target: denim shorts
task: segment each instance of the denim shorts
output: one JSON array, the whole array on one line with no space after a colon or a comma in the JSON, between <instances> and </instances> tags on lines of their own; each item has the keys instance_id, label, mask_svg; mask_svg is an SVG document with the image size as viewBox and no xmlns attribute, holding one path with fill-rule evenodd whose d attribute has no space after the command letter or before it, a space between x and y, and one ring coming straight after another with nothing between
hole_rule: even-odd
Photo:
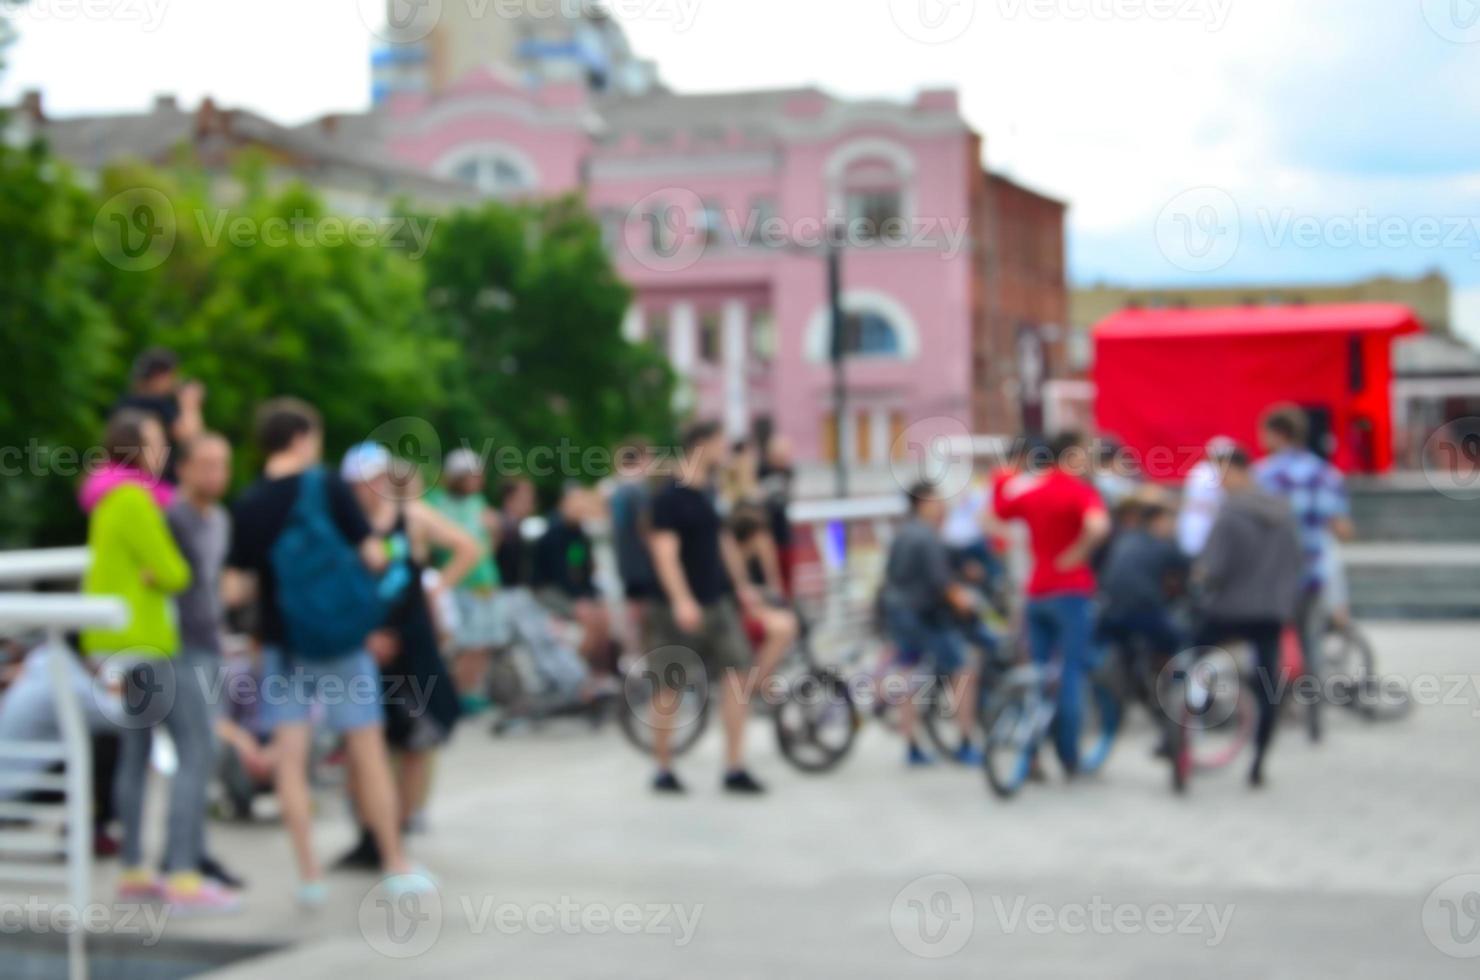
<instances>
[{"instance_id":1,"label":"denim shorts","mask_svg":"<svg viewBox=\"0 0 1480 980\"><path fill-rule=\"evenodd\" d=\"M381 674L374 660L366 650L332 659L314 659L285 656L279 648L266 647L262 653L261 685L258 693L261 725L268 730L276 730L279 726L308 723L315 718L314 705L320 706L323 721L332 732L343 733L383 724L384 713L381 701Z\"/></svg>"},{"instance_id":2,"label":"denim shorts","mask_svg":"<svg viewBox=\"0 0 1480 980\"><path fill-rule=\"evenodd\" d=\"M938 623L907 607L892 602L885 605L886 623L890 637L896 648L896 661L903 666L913 668L925 661L938 676L953 676L966 665L965 641L959 630L949 623Z\"/></svg>"}]
</instances>

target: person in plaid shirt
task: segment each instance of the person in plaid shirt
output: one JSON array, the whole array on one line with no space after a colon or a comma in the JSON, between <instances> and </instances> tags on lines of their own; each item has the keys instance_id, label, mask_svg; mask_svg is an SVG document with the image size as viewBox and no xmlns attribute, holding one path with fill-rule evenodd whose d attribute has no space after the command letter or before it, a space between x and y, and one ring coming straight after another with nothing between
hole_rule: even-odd
<instances>
[{"instance_id":1,"label":"person in plaid shirt","mask_svg":"<svg viewBox=\"0 0 1480 980\"><path fill-rule=\"evenodd\" d=\"M1308 683L1320 684L1320 641L1330 614L1325 601L1330 552L1334 540L1348 541L1355 537L1344 480L1339 470L1308 448L1309 421L1303 410L1293 404L1272 407L1261 420L1260 438L1267 455L1258 465L1255 476L1262 490L1287 500L1295 517L1304 555L1305 566L1296 620ZM1318 713L1313 709L1309 718L1312 740L1319 740L1321 733Z\"/></svg>"}]
</instances>

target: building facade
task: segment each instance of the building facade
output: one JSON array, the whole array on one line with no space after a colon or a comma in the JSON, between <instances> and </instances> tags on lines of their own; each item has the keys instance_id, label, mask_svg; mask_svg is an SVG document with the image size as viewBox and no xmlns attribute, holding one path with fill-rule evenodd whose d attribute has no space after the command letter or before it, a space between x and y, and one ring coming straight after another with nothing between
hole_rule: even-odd
<instances>
[{"instance_id":1,"label":"building facade","mask_svg":"<svg viewBox=\"0 0 1480 980\"><path fill-rule=\"evenodd\" d=\"M860 487L892 488L890 460L926 452L934 436L1010 433L1040 425L1042 385L1065 369L1064 205L984 168L982 139L961 116L955 91L931 89L905 102L842 100L813 88L698 95L594 85L589 75L533 74L517 66L476 68L455 80L388 90L369 113L335 114L292 128L208 101L188 112L166 98L145 114L49 119L35 94L18 113L27 138L42 137L86 173L125 156L166 165L184 145L210 171L229 181L234 160L246 151L268 159L274 176L316 184L336 211L383 215L402 199L435 210L495 199L516 200L578 193L600 219L618 270L636 297L624 324L628 338L661 347L681 378L686 409L721 420L738 437L765 415L793 442L800 460L853 463ZM828 253L840 255L846 405L835 413Z\"/></svg>"},{"instance_id":2,"label":"building facade","mask_svg":"<svg viewBox=\"0 0 1480 980\"><path fill-rule=\"evenodd\" d=\"M509 66L530 83L578 81L596 91L641 93L657 85L655 65L635 56L620 25L594 0L486 0L482 2L412 2L387 0L384 18L369 25L379 41L372 52L372 103L378 105L397 95L441 95L474 69L493 64Z\"/></svg>"},{"instance_id":3,"label":"building facade","mask_svg":"<svg viewBox=\"0 0 1480 980\"><path fill-rule=\"evenodd\" d=\"M759 416L771 416L804 458L828 460L840 455L861 467L886 465L892 456L941 433L1015 431L1024 422L1025 389L1018 382L1024 345L1035 346L1041 376L1052 370L1066 318L1062 205L982 169L980 138L962 118L954 91L925 91L908 103L838 100L814 88L688 96L655 90L636 95L597 91L580 79L532 84L517 72L485 66L435 94L399 92L367 116L338 120L341 136L439 178L464 181L490 197L512 199L579 192L600 219L622 275L637 293L626 327L629 337L663 347L686 385L687 402L694 412L719 418L738 436ZM848 399L843 418L834 417L827 249L840 248Z\"/></svg>"}]
</instances>

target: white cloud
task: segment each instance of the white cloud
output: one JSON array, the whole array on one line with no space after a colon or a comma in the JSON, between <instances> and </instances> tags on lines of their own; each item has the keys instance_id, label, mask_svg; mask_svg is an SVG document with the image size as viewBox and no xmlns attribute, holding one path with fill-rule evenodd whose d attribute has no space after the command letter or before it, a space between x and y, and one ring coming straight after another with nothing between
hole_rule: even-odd
<instances>
[{"instance_id":1,"label":"white cloud","mask_svg":"<svg viewBox=\"0 0 1480 980\"><path fill-rule=\"evenodd\" d=\"M1449 160L1466 159L1465 132L1480 132L1480 104L1460 101L1480 46L1450 44L1427 25L1422 4L1408 0L864 0L620 0L614 3L639 53L656 60L665 79L680 91L708 91L818 84L840 95L906 97L923 87L956 86L967 118L984 134L988 162L1070 202L1073 238L1087 243L1120 239L1140 247L1104 250L1127 258L1102 272L1128 278L1154 276L1159 269L1139 258L1161 207L1191 186L1220 186L1250 208L1313 214L1480 214L1480 155L1473 174L1425 172L1425 154L1442 143ZM115 20L65 22L33 12L18 17L23 32L0 101L13 101L24 88L43 87L54 111L139 109L160 92L175 91L189 103L205 94L291 121L368 102L370 36L359 10L378 0L107 0L116 8L165 4L157 30ZM1324 268L1337 277L1374 272L1386 256L1336 256ZM1480 263L1445 255L1444 264L1456 281L1480 283ZM948 43L920 43L927 36L937 14ZM32 0L38 8L62 9L61 0Z\"/></svg>"}]
</instances>

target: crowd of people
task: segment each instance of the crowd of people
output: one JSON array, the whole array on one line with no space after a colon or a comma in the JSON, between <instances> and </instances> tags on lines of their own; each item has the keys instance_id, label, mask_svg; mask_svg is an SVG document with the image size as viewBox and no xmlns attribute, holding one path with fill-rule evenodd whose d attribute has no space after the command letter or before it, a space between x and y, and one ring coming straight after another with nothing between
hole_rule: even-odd
<instances>
[{"instance_id":1,"label":"crowd of people","mask_svg":"<svg viewBox=\"0 0 1480 980\"><path fill-rule=\"evenodd\" d=\"M326 902L325 867L312 846L313 776L326 751L344 763L346 793L361 836L337 867L381 870L393 895L431 888L432 876L409 857L404 837L424 827L437 754L461 720L493 710L513 716L542 704L594 708L619 693L621 676L637 669L656 683L650 710L658 794L684 793L671 748L682 691L697 665L714 684L724 743L723 791L750 796L766 791L746 765L745 734L753 693L776 670L802 630L795 603L797 545L788 514L794 473L789 443L764 423L736 442L715 422L692 423L671 456L631 439L602 488L569 483L541 521L537 486L520 477L487 487L483 460L469 448L450 452L429 491L420 469L375 442L354 446L337 462L324 461L323 424L311 404L282 397L259 406L254 437L262 471L227 506L234 446L206 426L205 391L181 379L173 354L151 350L136 362L135 389L120 401L100 439L107 460L79 488L91 556L82 591L122 598L131 614L123 627L82 631L75 683L118 711L95 713L94 806L98 854L119 854L119 894L192 909L231 911L245 883L209 850L206 815L213 782L246 813L255 795L274 792L297 872L296 901L310 909ZM909 515L892 537L879 603L896 670L945 677L958 704L977 704L984 657L1004 657L1008 641L983 625L983 604L1016 610L1031 658L1062 665L1055 748L1068 773L1076 771L1083 677L1107 645L1168 658L1191 645L1246 641L1257 651L1261 711L1252 780L1259 784L1274 728L1281 634L1299 629L1309 671L1332 589L1332 540L1351 535L1340 475L1307 447L1300 410L1278 406L1262 422L1264 459L1227 440L1214 440L1178 506L1072 434L1042 445L1025 443L981 485L948 500L927 483L909 490ZM39 737L49 692L38 653L24 661L0 701L0 737ZM162 862L145 860L144 798L159 731L175 749ZM1024 525L1030 565L1020 604L1011 597L1012 524ZM916 738L913 702L906 698L899 722L911 766L933 762ZM980 763L976 717L960 710L959 764ZM602 570L590 528L608 526L616 567ZM1191 627L1172 607L1191 593L1199 613ZM621 597L603 593L614 572Z\"/></svg>"},{"instance_id":2,"label":"crowd of people","mask_svg":"<svg viewBox=\"0 0 1480 980\"><path fill-rule=\"evenodd\" d=\"M910 516L893 541L887 564L882 606L896 653L908 664L926 659L934 673L954 679L957 703L972 705L981 657L995 656L1003 640L985 633L970 594L973 588L992 592L1011 556L1012 524L1024 526L1027 565L1019 623L1031 660L1060 668L1054 729L1055 751L1069 775L1078 770L1085 676L1108 656L1149 657L1161 668L1183 651L1246 643L1256 652L1252 687L1259 708L1250 783L1263 785L1266 756L1276 729L1280 696L1290 687L1282 671L1282 639L1292 635L1300 650L1300 680L1309 691L1322 684L1320 642L1328 623L1344 615L1337 543L1354 535L1341 473L1309 447L1306 414L1295 405L1275 405L1259 423L1262 458L1228 438L1216 437L1188 476L1182 498L1141 478L1134 464L1112 443L1091 444L1078 433L1063 433L1049 442L1023 443L990 474L990 488L964 491L951 509L927 483L910 489ZM904 712L908 762L917 765L932 761L911 734L910 712ZM973 727L963 723L959 761L976 762ZM1311 710L1310 732L1320 739L1319 713Z\"/></svg>"},{"instance_id":3,"label":"crowd of people","mask_svg":"<svg viewBox=\"0 0 1480 980\"><path fill-rule=\"evenodd\" d=\"M753 438L731 445L718 425L696 424L684 435L684 452L665 462L638 439L620 449L618 473L602 491L572 481L541 519L535 483L515 477L488 491L482 458L468 448L452 451L429 493L420 469L373 442L354 446L337 462L324 460L323 423L313 406L291 397L268 400L256 413L255 446L262 470L227 506L234 446L206 426L205 390L181 378L173 353L154 349L136 360L133 389L116 404L99 442L105 460L79 487L91 558L81 590L121 598L129 611L125 626L82 631L73 675L93 725L95 851L120 860L119 894L194 910L232 911L245 882L207 849L206 819L211 795L224 795L237 814L250 814L255 796L274 793L297 871L296 901L310 909L326 901L325 866L312 847L313 775L326 753L344 764L346 794L361 835L336 868L381 870L391 893L426 889L433 879L406 855L405 836L423 827L436 755L462 719L491 710L517 715L537 699L564 706L594 706L616 694L623 649L661 679L677 676L659 658L682 649L735 682L721 701L728 746L723 787L734 794L764 792L744 764L743 735L750 689L789 649L799 629L787 598L794 566L787 513L791 467L787 443L761 426ZM0 735L27 739L57 735L43 649L6 668ZM161 730L172 747L164 854L157 866L145 859L144 800ZM590 526L609 515L626 615L602 594ZM652 721L658 733L656 790L682 793L666 744L668 699L658 696ZM510 664L516 646L528 662Z\"/></svg>"}]
</instances>

